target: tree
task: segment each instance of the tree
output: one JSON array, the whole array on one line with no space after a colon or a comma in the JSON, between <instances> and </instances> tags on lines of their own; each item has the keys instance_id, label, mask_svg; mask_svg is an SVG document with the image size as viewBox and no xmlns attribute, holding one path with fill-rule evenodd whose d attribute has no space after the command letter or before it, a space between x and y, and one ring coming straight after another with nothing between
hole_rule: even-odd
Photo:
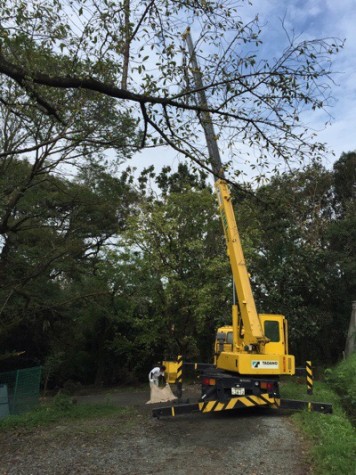
<instances>
[{"instance_id":1,"label":"tree","mask_svg":"<svg viewBox=\"0 0 356 475\"><path fill-rule=\"evenodd\" d=\"M225 245L214 197L210 190L200 178L188 173L187 167L181 166L173 176L168 175L166 170L156 177L156 181L166 192L159 198L143 199L140 205L140 211L132 224L128 235L130 248L136 252L135 267L139 275L138 281L136 319L141 322L142 334L142 346L147 349L148 354L164 354L170 358L182 353L186 358L201 358L208 361L212 356L213 342L215 330L218 324L229 319L230 310L227 304L231 292L231 282L227 259L225 259Z\"/></svg>"},{"instance_id":2,"label":"tree","mask_svg":"<svg viewBox=\"0 0 356 475\"><path fill-rule=\"evenodd\" d=\"M29 358L41 360L48 354L61 351L68 347L73 336L73 321L78 320L77 302L90 302L103 300L104 295L108 301L113 290L100 276L98 270L104 258L104 249L114 244L125 227L127 218L131 211L135 194L131 190L125 179L113 178L100 167L94 166L74 181L65 180L48 173L43 173L32 178L31 185L19 198L12 208L7 221L7 227L0 257L1 332L0 339L2 351L23 350ZM32 165L23 161L12 160L0 181L0 192L4 197L7 189L31 176Z\"/></svg>"},{"instance_id":3,"label":"tree","mask_svg":"<svg viewBox=\"0 0 356 475\"><path fill-rule=\"evenodd\" d=\"M24 85L21 81L13 82L2 75L0 82L2 89L0 103L0 169L2 177L2 184L0 210L0 232L6 244L14 229L10 222L27 193L32 194L34 189L56 174L73 175L85 167L93 167L96 162L105 163L108 170L113 170L114 157L109 164L104 161L103 152L111 148L118 160L130 158L130 150L135 142L135 121L115 108L112 99L104 96L94 98L92 94L84 91L70 92L53 92L51 98L66 117L62 120L48 112L49 103L45 97L35 91L30 84ZM27 38L25 51L22 45L24 37L18 38L14 36L7 45L11 54L15 56L24 64L37 63L53 71L57 68L68 72L68 61L53 54L47 49L40 49L31 38ZM16 221L16 229L31 217L27 216L20 223ZM102 75L110 76L110 69L108 65ZM20 161L28 163L28 167L22 167ZM16 167L21 169L18 174L14 173Z\"/></svg>"},{"instance_id":4,"label":"tree","mask_svg":"<svg viewBox=\"0 0 356 475\"><path fill-rule=\"evenodd\" d=\"M114 157L110 164L103 162L103 149L114 148L118 160L130 156L130 141L135 142L135 121L115 109L110 98L104 96L94 99L90 93L85 92L53 94L52 98L60 108L65 108L66 122L55 120L42 113L48 102L29 87L23 91L22 85L1 77L0 122L1 129L0 142L0 255L2 288L6 290L0 312L9 304L14 292L19 292L21 288L30 286L43 274L48 277L49 268L56 274L57 270L53 270L57 264L61 267L63 259L69 267L69 256L77 255L79 260L92 252L99 253L103 245L117 232L123 221L119 214L125 210L120 201L125 187L128 211L130 205L130 194L124 180L111 178L107 172L114 169ZM10 46L12 54L17 55L24 63L28 63L30 59L51 69L69 66L64 58L58 58L47 50L40 50L29 37L26 45L28 57L24 57L24 51L19 40L13 39ZM59 179L61 174L76 175L71 181ZM35 109L37 104L41 104L41 109Z\"/></svg>"},{"instance_id":5,"label":"tree","mask_svg":"<svg viewBox=\"0 0 356 475\"><path fill-rule=\"evenodd\" d=\"M341 217L350 212L349 207L355 204L356 196L356 152L350 152L348 153L343 153L339 159L335 163L333 168L334 170L334 178L335 200L340 205L337 207L338 215Z\"/></svg>"},{"instance_id":6,"label":"tree","mask_svg":"<svg viewBox=\"0 0 356 475\"><path fill-rule=\"evenodd\" d=\"M272 60L261 58L259 54L261 28L257 18L247 24L239 15L239 8L244 0L227 2L205 1L146 0L142 1L81 0L62 2L56 0L31 2L4 0L0 8L1 26L0 74L11 83L19 86L23 100L21 107L11 104L13 114L21 114L21 108L37 106L39 114L50 119L53 124L68 127L72 122L67 110L68 97L90 97L95 100L104 96L116 99L114 109L138 118L141 131L141 147L167 144L205 168L211 168L206 159L205 146L200 144L199 113L209 110L219 134L233 154L242 142L259 154L259 163L266 164L271 154L285 161L318 155L323 149L308 128L302 124L302 112L326 108L330 99L331 71L330 60L342 45L337 39L301 39L286 35L286 45L280 56ZM189 62L182 34L187 25L198 25L200 30L196 43L209 106L199 106L196 102L197 91L190 79ZM56 61L45 61L48 56ZM95 137L95 127L90 131Z\"/></svg>"},{"instance_id":7,"label":"tree","mask_svg":"<svg viewBox=\"0 0 356 475\"><path fill-rule=\"evenodd\" d=\"M335 208L336 219L331 223L328 236L330 240L330 258L333 262L339 273L341 283L340 292L336 294L335 303L335 307L339 315L345 315L345 319L349 315L356 299L356 152L342 153L338 161L334 162L333 177ZM345 342L347 337L346 333L348 329L344 328L343 338ZM350 328L352 327L351 322L354 315L352 311L351 315Z\"/></svg>"},{"instance_id":8,"label":"tree","mask_svg":"<svg viewBox=\"0 0 356 475\"><path fill-rule=\"evenodd\" d=\"M352 294L349 284L351 280L348 268L350 257L348 249L344 246L341 220L336 218L341 205L335 190L335 183L338 179L334 172L329 172L319 165L315 164L304 171L284 174L277 174L271 179L270 183L259 188L255 198L245 196L239 207L240 225L243 237L257 305L260 312L271 313L281 313L288 317L291 351L297 358L297 363L308 359L325 362L336 362L343 350ZM335 242L340 242L339 253L335 253Z\"/></svg>"}]
</instances>

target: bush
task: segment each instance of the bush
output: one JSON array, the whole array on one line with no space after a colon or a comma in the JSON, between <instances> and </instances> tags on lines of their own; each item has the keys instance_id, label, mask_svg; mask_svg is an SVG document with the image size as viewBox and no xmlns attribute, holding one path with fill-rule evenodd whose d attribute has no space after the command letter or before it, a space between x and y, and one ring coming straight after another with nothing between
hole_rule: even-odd
<instances>
[{"instance_id":1,"label":"bush","mask_svg":"<svg viewBox=\"0 0 356 475\"><path fill-rule=\"evenodd\" d=\"M353 423L356 424L356 354L354 354L349 357L338 364L335 368L326 370L325 373L325 378L327 382L339 395L343 406L349 415Z\"/></svg>"},{"instance_id":2,"label":"bush","mask_svg":"<svg viewBox=\"0 0 356 475\"><path fill-rule=\"evenodd\" d=\"M53 403L55 409L61 411L65 411L69 410L73 403L72 399L67 395L62 393L58 393L54 398Z\"/></svg>"}]
</instances>

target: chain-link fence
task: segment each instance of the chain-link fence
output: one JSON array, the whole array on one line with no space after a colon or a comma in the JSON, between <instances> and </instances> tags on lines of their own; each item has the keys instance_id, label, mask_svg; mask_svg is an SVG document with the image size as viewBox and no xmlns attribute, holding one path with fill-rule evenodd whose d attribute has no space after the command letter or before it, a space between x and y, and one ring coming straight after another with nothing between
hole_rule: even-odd
<instances>
[{"instance_id":1,"label":"chain-link fence","mask_svg":"<svg viewBox=\"0 0 356 475\"><path fill-rule=\"evenodd\" d=\"M40 385L41 375L41 366L2 373L0 373L0 417L9 414L19 414L30 410L37 406L39 402Z\"/></svg>"}]
</instances>

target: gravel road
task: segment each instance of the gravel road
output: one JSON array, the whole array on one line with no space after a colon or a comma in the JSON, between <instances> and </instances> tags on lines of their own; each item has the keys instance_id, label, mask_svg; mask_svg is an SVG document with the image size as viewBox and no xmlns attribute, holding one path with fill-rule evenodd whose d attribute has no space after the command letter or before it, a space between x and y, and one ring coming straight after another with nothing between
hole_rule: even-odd
<instances>
[{"instance_id":1,"label":"gravel road","mask_svg":"<svg viewBox=\"0 0 356 475\"><path fill-rule=\"evenodd\" d=\"M130 407L127 413L93 420L77 421L67 421L59 425L28 431L13 431L0 434L0 475L64 475L85 474L102 475L106 474L139 475L180 475L221 473L251 475L303 475L311 473L307 463L308 455L305 449L305 443L285 413L267 410L230 411L208 415L194 414L157 420L150 417L151 407L144 404L148 399L148 391L115 391L78 398L78 404L85 402L109 402L114 405Z\"/></svg>"}]
</instances>

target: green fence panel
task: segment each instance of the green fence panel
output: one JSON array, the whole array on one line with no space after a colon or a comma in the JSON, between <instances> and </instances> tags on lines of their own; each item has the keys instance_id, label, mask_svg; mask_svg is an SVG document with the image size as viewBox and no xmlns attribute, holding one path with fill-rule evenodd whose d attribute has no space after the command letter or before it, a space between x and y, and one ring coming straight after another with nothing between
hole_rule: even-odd
<instances>
[{"instance_id":1,"label":"green fence panel","mask_svg":"<svg viewBox=\"0 0 356 475\"><path fill-rule=\"evenodd\" d=\"M8 393L7 386L4 384L0 384L0 419L5 417L9 415L9 406Z\"/></svg>"},{"instance_id":2,"label":"green fence panel","mask_svg":"<svg viewBox=\"0 0 356 475\"><path fill-rule=\"evenodd\" d=\"M4 373L0 373L0 383L6 385L7 387L10 414L19 414L31 410L36 407L39 403L41 372L41 367L33 367Z\"/></svg>"}]
</instances>

